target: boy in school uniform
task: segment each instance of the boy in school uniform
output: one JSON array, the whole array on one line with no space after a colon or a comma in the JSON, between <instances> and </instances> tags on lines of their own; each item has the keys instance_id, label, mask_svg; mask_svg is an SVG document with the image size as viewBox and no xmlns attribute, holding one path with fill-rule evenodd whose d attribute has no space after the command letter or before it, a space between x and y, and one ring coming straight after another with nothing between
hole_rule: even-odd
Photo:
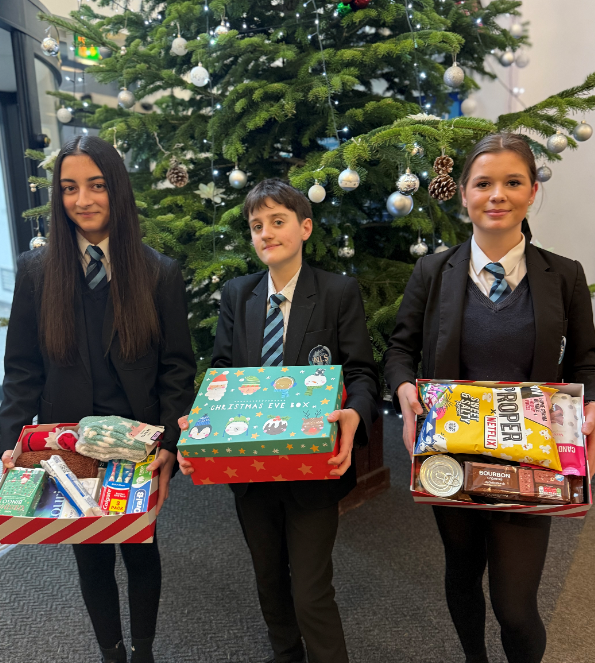
<instances>
[{"instance_id":1,"label":"boy in school uniform","mask_svg":"<svg viewBox=\"0 0 595 663\"><path fill-rule=\"evenodd\" d=\"M330 414L327 420L340 422L341 442L339 455L329 461L338 480L232 484L238 517L253 560L260 603L274 654L268 663L303 663L306 659L301 637L305 640L309 663L348 663L342 625L332 586L332 551L338 527L338 503L357 483L352 457L353 444L366 445L377 411L378 379L358 284L355 279L319 270L302 261L302 246L312 233L311 204L301 192L280 180L270 179L260 182L247 196L244 207L256 253L269 270L230 280L223 289L212 362L213 367L305 365L322 362L342 365L347 393L345 407ZM193 467L178 454L182 473L191 474Z\"/></svg>"}]
</instances>

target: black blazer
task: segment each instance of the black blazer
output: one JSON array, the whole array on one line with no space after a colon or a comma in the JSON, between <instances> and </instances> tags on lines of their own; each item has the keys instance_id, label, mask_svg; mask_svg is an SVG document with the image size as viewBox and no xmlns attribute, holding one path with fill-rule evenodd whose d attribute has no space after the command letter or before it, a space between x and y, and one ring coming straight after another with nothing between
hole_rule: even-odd
<instances>
[{"instance_id":1,"label":"black blazer","mask_svg":"<svg viewBox=\"0 0 595 663\"><path fill-rule=\"evenodd\" d=\"M422 361L421 377L441 379L458 379L460 374L460 338L471 251L471 238L464 243L442 253L430 255L419 259L408 283L396 319L396 324L385 355L386 366L385 375L397 407L396 388L405 381L415 383L421 353ZM567 382L584 383L586 400L595 400L595 333L591 300L581 263L536 247L527 241L525 250L528 280L534 308L536 339L530 380L537 382ZM563 336L566 338L566 349L562 362L558 364Z\"/></svg>"},{"instance_id":2,"label":"black blazer","mask_svg":"<svg viewBox=\"0 0 595 663\"><path fill-rule=\"evenodd\" d=\"M377 372L365 319L363 304L356 279L312 268L303 263L291 305L284 352L284 366L308 365L308 354L313 347L324 344L330 351L332 364L342 364L347 396L344 408L354 408L362 417L354 441L358 445L366 445L374 421L378 415L376 403L379 393ZM260 272L228 281L222 292L220 312L212 360L213 367L260 366L268 295L268 271ZM291 489L297 501L306 508L321 508L338 502L357 484L354 462L340 480L324 481L291 481ZM229 484L235 494L241 496L245 494L250 484Z\"/></svg>"},{"instance_id":3,"label":"black blazer","mask_svg":"<svg viewBox=\"0 0 595 663\"><path fill-rule=\"evenodd\" d=\"M23 426L29 424L36 414L40 423L76 422L93 413L93 390L81 291L76 294L74 303L79 355L75 365L66 367L60 366L51 361L39 344L38 327L43 279L43 258L45 249L41 248L21 255L18 260L15 290L7 334L5 360L4 396L0 411L0 451L13 447ZM175 453L179 432L177 419L193 400L193 386L196 369L188 325L184 282L177 263L146 246L157 266L158 276L155 300L161 326L162 342L136 361L126 364L120 357L118 335L112 338L113 308L111 293L108 299L103 329L103 349L109 356L129 402L135 419L150 424L165 426L162 447Z\"/></svg>"}]
</instances>

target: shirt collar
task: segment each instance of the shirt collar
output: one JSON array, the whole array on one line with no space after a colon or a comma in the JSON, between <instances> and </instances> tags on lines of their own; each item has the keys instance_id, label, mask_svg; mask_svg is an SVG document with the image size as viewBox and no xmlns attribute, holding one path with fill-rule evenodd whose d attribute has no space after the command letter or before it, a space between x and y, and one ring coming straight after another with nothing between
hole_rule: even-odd
<instances>
[{"instance_id":1,"label":"shirt collar","mask_svg":"<svg viewBox=\"0 0 595 663\"><path fill-rule=\"evenodd\" d=\"M87 247L92 244L86 239L84 237L80 232L76 231L77 239L79 250L82 256L85 257ZM103 251L105 257L108 264L110 263L109 244L109 236L96 245Z\"/></svg>"},{"instance_id":2,"label":"shirt collar","mask_svg":"<svg viewBox=\"0 0 595 663\"><path fill-rule=\"evenodd\" d=\"M284 295L287 301L292 302L293 297L294 293L301 270L301 265L296 273L280 292L280 293ZM268 275L268 299L273 294L278 294L273 283L271 275L269 270Z\"/></svg>"},{"instance_id":3,"label":"shirt collar","mask_svg":"<svg viewBox=\"0 0 595 663\"><path fill-rule=\"evenodd\" d=\"M525 238L522 233L522 240L498 261L503 267L505 271L505 275L509 275L517 266L524 256L525 252ZM486 265L492 262L485 254L478 245L474 237L472 237L471 246L471 263L476 275L479 275Z\"/></svg>"}]
</instances>

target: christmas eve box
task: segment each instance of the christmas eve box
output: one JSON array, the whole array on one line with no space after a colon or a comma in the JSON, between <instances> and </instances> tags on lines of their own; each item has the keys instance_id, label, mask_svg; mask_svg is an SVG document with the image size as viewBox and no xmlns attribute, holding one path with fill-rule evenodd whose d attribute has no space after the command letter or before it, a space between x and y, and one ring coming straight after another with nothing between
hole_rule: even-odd
<instances>
[{"instance_id":1,"label":"christmas eve box","mask_svg":"<svg viewBox=\"0 0 595 663\"><path fill-rule=\"evenodd\" d=\"M194 466L193 480L195 484L283 480L332 479L328 460L338 452L338 424L328 422L326 415L341 407L344 391L341 365L274 367L251 367L208 370L188 417L189 427L180 437L177 448Z\"/></svg>"}]
</instances>

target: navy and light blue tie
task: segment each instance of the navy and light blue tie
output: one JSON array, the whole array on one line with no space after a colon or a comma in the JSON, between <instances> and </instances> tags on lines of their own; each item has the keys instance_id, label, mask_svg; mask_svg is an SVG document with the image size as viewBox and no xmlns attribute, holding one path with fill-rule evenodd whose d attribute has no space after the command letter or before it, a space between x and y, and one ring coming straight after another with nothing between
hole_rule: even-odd
<instances>
[{"instance_id":1,"label":"navy and light blue tie","mask_svg":"<svg viewBox=\"0 0 595 663\"><path fill-rule=\"evenodd\" d=\"M504 267L499 263L490 262L484 268L486 271L493 275L495 279L490 291L489 298L492 302L497 303L502 301L511 294L512 290L506 280Z\"/></svg>"},{"instance_id":2,"label":"navy and light blue tie","mask_svg":"<svg viewBox=\"0 0 595 663\"><path fill-rule=\"evenodd\" d=\"M103 252L98 246L89 245L86 250L86 252L90 257L90 261L87 267L85 280L89 288L93 290L99 287L103 287L107 282L107 275L105 267L101 260L104 256Z\"/></svg>"},{"instance_id":3,"label":"navy and light blue tie","mask_svg":"<svg viewBox=\"0 0 595 663\"><path fill-rule=\"evenodd\" d=\"M286 300L285 296L281 294L274 294L269 297L270 307L266 317L261 360L261 366L283 366L283 340L284 324L282 311L279 307L282 302Z\"/></svg>"}]
</instances>

